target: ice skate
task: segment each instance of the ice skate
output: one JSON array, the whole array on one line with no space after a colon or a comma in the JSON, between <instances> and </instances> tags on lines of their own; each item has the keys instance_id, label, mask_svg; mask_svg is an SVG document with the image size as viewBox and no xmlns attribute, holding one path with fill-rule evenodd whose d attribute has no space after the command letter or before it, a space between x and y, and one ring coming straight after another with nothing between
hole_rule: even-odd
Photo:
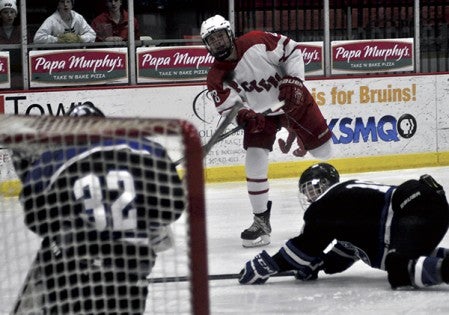
<instances>
[{"instance_id":1,"label":"ice skate","mask_svg":"<svg viewBox=\"0 0 449 315\"><path fill-rule=\"evenodd\" d=\"M250 227L246 229L241 233L242 245L244 247L253 247L264 246L270 244L271 240L270 235L271 231L270 218L270 214L272 202L268 201L267 205L267 209L264 213L254 215L254 221Z\"/></svg>"}]
</instances>

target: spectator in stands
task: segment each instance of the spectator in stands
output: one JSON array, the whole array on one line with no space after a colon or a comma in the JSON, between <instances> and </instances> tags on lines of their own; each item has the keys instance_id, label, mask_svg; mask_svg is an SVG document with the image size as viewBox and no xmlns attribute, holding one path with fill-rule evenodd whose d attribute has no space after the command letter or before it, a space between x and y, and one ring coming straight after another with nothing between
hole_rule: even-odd
<instances>
[{"instance_id":1,"label":"spectator in stands","mask_svg":"<svg viewBox=\"0 0 449 315\"><path fill-rule=\"evenodd\" d=\"M0 44L16 44L20 43L21 39L21 34L20 29L17 25L13 25L18 13L17 6L15 0L0 0Z\"/></svg>"},{"instance_id":2,"label":"spectator in stands","mask_svg":"<svg viewBox=\"0 0 449 315\"><path fill-rule=\"evenodd\" d=\"M57 0L57 10L45 20L36 33L34 37L34 43L57 43L86 42L94 42L96 36L95 32L82 15L72 10L74 4L74 0Z\"/></svg>"},{"instance_id":3,"label":"spectator in stands","mask_svg":"<svg viewBox=\"0 0 449 315\"><path fill-rule=\"evenodd\" d=\"M96 17L92 22L92 26L96 33L96 42L121 41L128 41L128 13L122 6L122 0L105 0L106 4L107 10ZM137 19L134 17L134 25L135 39L140 39L139 25Z\"/></svg>"},{"instance_id":4,"label":"spectator in stands","mask_svg":"<svg viewBox=\"0 0 449 315\"><path fill-rule=\"evenodd\" d=\"M18 13L17 5L15 0L0 0L0 45L20 44L21 40L21 30L19 26L15 24ZM16 89L22 88L22 67L21 52L20 48L8 48L10 63L10 87Z\"/></svg>"}]
</instances>

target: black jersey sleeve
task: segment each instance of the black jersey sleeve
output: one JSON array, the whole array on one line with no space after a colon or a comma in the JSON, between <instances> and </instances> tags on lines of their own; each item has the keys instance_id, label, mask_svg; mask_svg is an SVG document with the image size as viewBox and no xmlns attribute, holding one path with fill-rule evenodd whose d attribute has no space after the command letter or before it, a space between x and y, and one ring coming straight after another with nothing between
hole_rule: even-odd
<instances>
[{"instance_id":1,"label":"black jersey sleeve","mask_svg":"<svg viewBox=\"0 0 449 315\"><path fill-rule=\"evenodd\" d=\"M57 168L53 168L50 172L45 172L53 163L58 164L59 154L47 161L48 165L39 165L40 178L26 181L21 194L25 212L25 222L29 228L42 236L57 232L64 224L73 227L87 228L101 232L107 231L119 237L145 237L150 228L168 225L180 217L185 207L185 194L183 184L171 160L165 155L156 156L150 152L138 151L126 146L111 145L90 149L61 162Z\"/></svg>"}]
</instances>

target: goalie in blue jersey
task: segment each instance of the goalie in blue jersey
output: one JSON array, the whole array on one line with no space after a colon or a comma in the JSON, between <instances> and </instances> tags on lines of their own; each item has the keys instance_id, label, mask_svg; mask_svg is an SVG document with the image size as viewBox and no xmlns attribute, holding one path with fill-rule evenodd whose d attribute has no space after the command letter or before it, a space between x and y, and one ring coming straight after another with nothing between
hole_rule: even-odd
<instances>
[{"instance_id":1,"label":"goalie in blue jersey","mask_svg":"<svg viewBox=\"0 0 449 315\"><path fill-rule=\"evenodd\" d=\"M157 143L143 138L101 138L96 136L93 140L85 137L78 142L58 146L30 157L29 153L13 152L14 167L23 185L20 197L24 210L26 227L44 239L15 310L16 315L29 312L30 296L33 301L33 314L143 314L148 292L146 278L151 272L159 250L170 245L168 226L180 217L185 207L185 192L174 165L163 147ZM104 116L100 110L90 103L72 107L67 116Z\"/></svg>"},{"instance_id":2,"label":"goalie in blue jersey","mask_svg":"<svg viewBox=\"0 0 449 315\"><path fill-rule=\"evenodd\" d=\"M300 196L309 204L304 215L304 224L300 234L288 240L284 246L272 257L265 251L246 263L239 276L239 283L244 284L258 284L265 283L269 277L284 271L293 271L298 280L315 280L321 270L328 275L343 272L359 260L374 268L385 270L388 274L388 281L393 289L412 286L420 288L449 282L449 249L438 247L449 227L449 208L443 187L429 175L422 175L419 179L408 180L397 186L386 185L356 180L340 181L338 172L331 164L319 163L308 168L301 176L299 182ZM328 252L324 251L330 244L334 244Z\"/></svg>"}]
</instances>

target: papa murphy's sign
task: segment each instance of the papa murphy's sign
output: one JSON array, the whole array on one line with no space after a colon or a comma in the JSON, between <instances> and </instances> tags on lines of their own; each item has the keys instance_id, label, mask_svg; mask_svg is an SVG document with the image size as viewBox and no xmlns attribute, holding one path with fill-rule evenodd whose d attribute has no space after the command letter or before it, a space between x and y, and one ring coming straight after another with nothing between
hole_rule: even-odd
<instances>
[{"instance_id":1,"label":"papa murphy's sign","mask_svg":"<svg viewBox=\"0 0 449 315\"><path fill-rule=\"evenodd\" d=\"M6 88L10 88L10 61L9 52L0 52L0 89Z\"/></svg>"},{"instance_id":2,"label":"papa murphy's sign","mask_svg":"<svg viewBox=\"0 0 449 315\"><path fill-rule=\"evenodd\" d=\"M302 42L298 45L303 55L304 64L305 68L305 75L323 75L324 73L323 42Z\"/></svg>"},{"instance_id":3,"label":"papa murphy's sign","mask_svg":"<svg viewBox=\"0 0 449 315\"><path fill-rule=\"evenodd\" d=\"M128 83L128 57L126 48L111 48L109 49L90 49L68 50L30 51L29 55L30 87L54 86L108 84Z\"/></svg>"},{"instance_id":4,"label":"papa murphy's sign","mask_svg":"<svg viewBox=\"0 0 449 315\"><path fill-rule=\"evenodd\" d=\"M137 78L138 83L174 81L197 81L206 79L208 71L214 60L213 56L210 55L204 46L176 46L172 47L141 47L137 48L138 77Z\"/></svg>"},{"instance_id":5,"label":"papa murphy's sign","mask_svg":"<svg viewBox=\"0 0 449 315\"><path fill-rule=\"evenodd\" d=\"M357 41L335 41L331 42L332 58L332 74L345 74L361 72L365 73L370 72L414 71L414 43L413 38L406 38L404 39L363 40Z\"/></svg>"}]
</instances>

